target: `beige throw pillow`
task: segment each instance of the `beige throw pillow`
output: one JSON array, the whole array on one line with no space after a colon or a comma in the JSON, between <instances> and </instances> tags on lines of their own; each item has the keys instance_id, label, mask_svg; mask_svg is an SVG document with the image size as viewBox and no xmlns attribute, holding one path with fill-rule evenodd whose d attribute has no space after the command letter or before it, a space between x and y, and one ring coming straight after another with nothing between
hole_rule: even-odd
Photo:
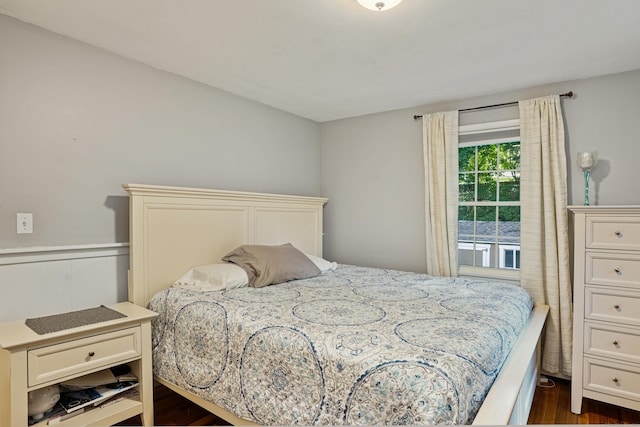
<instances>
[{"instance_id":1,"label":"beige throw pillow","mask_svg":"<svg viewBox=\"0 0 640 427\"><path fill-rule=\"evenodd\" d=\"M297 279L302 279L315 276L321 273L320 269L303 253L288 243L277 246L259 245L242 245L225 255L222 260L236 264L246 272L249 278L249 287L262 287Z\"/></svg>"}]
</instances>

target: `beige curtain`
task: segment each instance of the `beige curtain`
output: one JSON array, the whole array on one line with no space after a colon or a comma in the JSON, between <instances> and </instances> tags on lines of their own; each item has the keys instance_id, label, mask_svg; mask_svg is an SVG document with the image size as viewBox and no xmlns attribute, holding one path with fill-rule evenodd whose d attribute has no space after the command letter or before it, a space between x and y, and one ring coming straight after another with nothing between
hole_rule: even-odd
<instances>
[{"instance_id":1,"label":"beige curtain","mask_svg":"<svg viewBox=\"0 0 640 427\"><path fill-rule=\"evenodd\" d=\"M423 115L423 144L425 173L426 207L426 245L427 273L432 275L447 276L458 276L457 235L458 207L458 111L451 111Z\"/></svg>"},{"instance_id":2,"label":"beige curtain","mask_svg":"<svg viewBox=\"0 0 640 427\"><path fill-rule=\"evenodd\" d=\"M563 121L559 95L533 99L519 102L521 137L521 285L531 293L535 302L549 305L550 309L543 338L542 357L542 370L550 374L571 375L572 340L572 294L570 276L566 176L566 159Z\"/></svg>"}]
</instances>

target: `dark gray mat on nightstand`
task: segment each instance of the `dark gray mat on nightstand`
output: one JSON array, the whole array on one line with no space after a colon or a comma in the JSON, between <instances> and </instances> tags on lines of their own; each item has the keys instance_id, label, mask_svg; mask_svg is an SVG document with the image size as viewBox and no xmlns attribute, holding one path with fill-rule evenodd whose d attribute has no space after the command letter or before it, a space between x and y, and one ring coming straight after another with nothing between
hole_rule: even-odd
<instances>
[{"instance_id":1,"label":"dark gray mat on nightstand","mask_svg":"<svg viewBox=\"0 0 640 427\"><path fill-rule=\"evenodd\" d=\"M87 325L117 319L127 316L104 306L99 307L48 316L36 318L28 319L24 323L31 329L38 334L45 334Z\"/></svg>"}]
</instances>

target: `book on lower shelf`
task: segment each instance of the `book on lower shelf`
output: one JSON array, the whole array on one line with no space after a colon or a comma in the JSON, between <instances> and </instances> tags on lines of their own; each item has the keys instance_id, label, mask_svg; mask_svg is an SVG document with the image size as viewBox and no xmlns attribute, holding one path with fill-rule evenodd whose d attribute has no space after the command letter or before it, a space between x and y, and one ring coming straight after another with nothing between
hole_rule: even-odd
<instances>
[{"instance_id":1,"label":"book on lower shelf","mask_svg":"<svg viewBox=\"0 0 640 427\"><path fill-rule=\"evenodd\" d=\"M69 413L90 406L96 406L114 396L138 386L138 381L123 381L80 390L61 392L60 401L61 406Z\"/></svg>"},{"instance_id":2,"label":"book on lower shelf","mask_svg":"<svg viewBox=\"0 0 640 427\"><path fill-rule=\"evenodd\" d=\"M134 399L139 400L139 393L137 387L139 385L137 377L132 373L129 365L121 365L79 377L60 383L60 399L53 408L48 411L39 419L28 418L28 426L39 427L54 424L80 414L95 407L104 407L126 399Z\"/></svg>"},{"instance_id":3,"label":"book on lower shelf","mask_svg":"<svg viewBox=\"0 0 640 427\"><path fill-rule=\"evenodd\" d=\"M96 405L101 408L106 407L126 399L130 399L139 400L139 392L138 388L132 388L116 395Z\"/></svg>"},{"instance_id":4,"label":"book on lower shelf","mask_svg":"<svg viewBox=\"0 0 640 427\"><path fill-rule=\"evenodd\" d=\"M28 425L32 427L41 427L58 423L74 417L94 408L100 408L112 405L126 399L137 399L139 394L137 381L129 381L80 391L62 392L59 402L50 410L46 412L42 418L36 420L29 416Z\"/></svg>"},{"instance_id":5,"label":"book on lower shelf","mask_svg":"<svg viewBox=\"0 0 640 427\"><path fill-rule=\"evenodd\" d=\"M130 367L126 365L120 365L78 377L62 382L60 385L69 391L86 389L119 382L130 381L137 381L137 377L132 373Z\"/></svg>"}]
</instances>

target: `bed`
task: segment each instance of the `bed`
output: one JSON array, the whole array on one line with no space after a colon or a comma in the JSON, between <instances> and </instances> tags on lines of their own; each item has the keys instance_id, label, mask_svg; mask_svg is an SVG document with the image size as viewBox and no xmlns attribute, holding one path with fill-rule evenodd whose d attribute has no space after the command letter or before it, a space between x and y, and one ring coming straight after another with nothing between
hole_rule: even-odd
<instances>
[{"instance_id":1,"label":"bed","mask_svg":"<svg viewBox=\"0 0 640 427\"><path fill-rule=\"evenodd\" d=\"M528 294L516 286L462 278L442 278L413 273L345 265L334 266L314 276L260 288L245 287L211 292L171 285L192 267L219 262L232 249L246 245L291 245L304 254L322 259L322 209L327 200L321 198L128 184L124 186L130 196L130 245L129 300L160 312L153 328L154 372L156 380L231 423L239 425L260 424L282 425L393 424L526 424L538 374L540 335L549 307L531 304Z\"/></svg>"}]
</instances>

